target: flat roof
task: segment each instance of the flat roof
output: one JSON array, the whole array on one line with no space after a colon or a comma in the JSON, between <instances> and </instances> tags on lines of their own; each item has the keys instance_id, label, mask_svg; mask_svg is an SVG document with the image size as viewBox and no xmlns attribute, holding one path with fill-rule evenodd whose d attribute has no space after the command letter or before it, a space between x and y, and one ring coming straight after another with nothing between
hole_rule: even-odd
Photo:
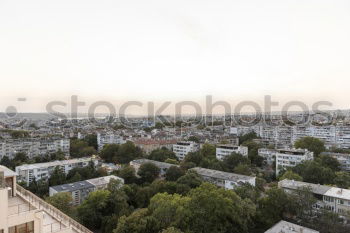
<instances>
[{"instance_id":1,"label":"flat roof","mask_svg":"<svg viewBox=\"0 0 350 233\"><path fill-rule=\"evenodd\" d=\"M19 166L15 167L23 170L30 169L34 169L46 167L59 166L74 163L84 162L94 159L91 157L87 157L89 158L79 158L67 160L60 160L50 162L40 163L30 164L26 164Z\"/></svg>"},{"instance_id":2,"label":"flat roof","mask_svg":"<svg viewBox=\"0 0 350 233\"><path fill-rule=\"evenodd\" d=\"M113 175L108 176L100 177L96 178L87 180L85 180L95 186L104 185L109 183L111 179L119 180L123 183L124 183L124 179Z\"/></svg>"},{"instance_id":3,"label":"flat roof","mask_svg":"<svg viewBox=\"0 0 350 233\"><path fill-rule=\"evenodd\" d=\"M59 192L70 192L82 189L91 188L93 188L96 187L92 184L86 181L81 181L77 182L66 184L49 187Z\"/></svg>"},{"instance_id":4,"label":"flat roof","mask_svg":"<svg viewBox=\"0 0 350 233\"><path fill-rule=\"evenodd\" d=\"M7 178L5 177L10 177L17 176L18 174L10 169L4 166L0 165L0 171L3 171L4 173L4 177Z\"/></svg>"},{"instance_id":5,"label":"flat roof","mask_svg":"<svg viewBox=\"0 0 350 233\"><path fill-rule=\"evenodd\" d=\"M308 228L295 224L285 221L282 220L264 233L319 233L318 231Z\"/></svg>"},{"instance_id":6,"label":"flat roof","mask_svg":"<svg viewBox=\"0 0 350 233\"><path fill-rule=\"evenodd\" d=\"M304 182L292 180L284 179L278 183L280 187L285 188L292 189L296 190L300 188L307 187L311 188L312 192L318 194L323 195L333 187L317 184L315 184Z\"/></svg>"},{"instance_id":7,"label":"flat roof","mask_svg":"<svg viewBox=\"0 0 350 233\"><path fill-rule=\"evenodd\" d=\"M238 174L225 172L221 171L203 168L199 167L195 167L195 168L190 169L195 171L200 175L221 179L233 181L246 180L250 180L256 177L242 175Z\"/></svg>"},{"instance_id":8,"label":"flat roof","mask_svg":"<svg viewBox=\"0 0 350 233\"><path fill-rule=\"evenodd\" d=\"M178 165L162 162L157 161L153 160L145 159L137 159L139 160L134 160L131 162L141 164L147 163L151 163L159 167L160 168L169 168L173 166L179 167Z\"/></svg>"}]
</instances>

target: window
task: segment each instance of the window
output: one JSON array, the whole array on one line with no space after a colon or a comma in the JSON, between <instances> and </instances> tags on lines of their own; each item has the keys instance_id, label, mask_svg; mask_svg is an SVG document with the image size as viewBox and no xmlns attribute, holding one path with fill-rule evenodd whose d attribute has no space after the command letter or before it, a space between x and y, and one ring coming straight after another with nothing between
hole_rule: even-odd
<instances>
[{"instance_id":1,"label":"window","mask_svg":"<svg viewBox=\"0 0 350 233\"><path fill-rule=\"evenodd\" d=\"M34 233L34 222L32 222L34 221L22 224L12 227L9 228L9 233Z\"/></svg>"}]
</instances>

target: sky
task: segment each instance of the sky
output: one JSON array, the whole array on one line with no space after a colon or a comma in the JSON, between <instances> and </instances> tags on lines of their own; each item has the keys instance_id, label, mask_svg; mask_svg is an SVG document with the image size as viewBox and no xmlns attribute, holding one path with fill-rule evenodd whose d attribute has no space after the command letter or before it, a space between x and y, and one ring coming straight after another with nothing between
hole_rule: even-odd
<instances>
[{"instance_id":1,"label":"sky","mask_svg":"<svg viewBox=\"0 0 350 233\"><path fill-rule=\"evenodd\" d=\"M154 102L158 105L166 101L195 101L202 105L207 95L212 95L214 100L225 100L233 105L246 100L262 103L265 95L271 95L274 100L284 103L294 100L302 101L308 105L321 100L331 101L333 108L349 109L350 63L350 1L345 0L193 0L42 0L0 0L0 112L5 111L8 106L14 106L21 112L43 112L48 102L57 100L69 103L71 95L76 95L88 105L96 101L109 101L117 106L126 101ZM141 112L136 106L132 111ZM65 106L61 111L70 111Z\"/></svg>"}]
</instances>

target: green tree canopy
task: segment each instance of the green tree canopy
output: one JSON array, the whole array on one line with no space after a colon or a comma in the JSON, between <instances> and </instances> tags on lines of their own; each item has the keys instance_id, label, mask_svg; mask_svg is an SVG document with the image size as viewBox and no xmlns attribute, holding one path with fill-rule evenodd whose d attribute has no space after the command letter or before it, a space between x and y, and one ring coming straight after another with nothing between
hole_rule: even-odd
<instances>
[{"instance_id":1,"label":"green tree canopy","mask_svg":"<svg viewBox=\"0 0 350 233\"><path fill-rule=\"evenodd\" d=\"M307 149L310 151L315 153L313 154L317 157L320 153L325 151L325 149L324 142L317 138L311 137L304 137L296 141L294 145L296 149L297 148Z\"/></svg>"}]
</instances>

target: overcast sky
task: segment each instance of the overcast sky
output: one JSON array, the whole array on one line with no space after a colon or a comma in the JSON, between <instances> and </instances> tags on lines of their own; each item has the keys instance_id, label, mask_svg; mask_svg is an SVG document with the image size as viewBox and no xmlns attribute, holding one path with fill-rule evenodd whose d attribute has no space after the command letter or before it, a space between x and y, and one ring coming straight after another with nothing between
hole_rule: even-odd
<instances>
[{"instance_id":1,"label":"overcast sky","mask_svg":"<svg viewBox=\"0 0 350 233\"><path fill-rule=\"evenodd\" d=\"M44 111L45 102L53 100L65 100L72 95L77 95L83 100L90 101L101 100L118 101L135 100L160 102L186 100L203 101L206 95L213 95L214 99L231 101L242 100L262 101L265 95L272 95L273 99L281 101L301 100L309 104L318 100L329 100L338 108L349 108L350 66L350 0L344 0L273 0L109 0L41 0L0 0L0 112L10 105L18 106L20 111ZM18 97L27 97L27 102L17 102Z\"/></svg>"}]
</instances>

